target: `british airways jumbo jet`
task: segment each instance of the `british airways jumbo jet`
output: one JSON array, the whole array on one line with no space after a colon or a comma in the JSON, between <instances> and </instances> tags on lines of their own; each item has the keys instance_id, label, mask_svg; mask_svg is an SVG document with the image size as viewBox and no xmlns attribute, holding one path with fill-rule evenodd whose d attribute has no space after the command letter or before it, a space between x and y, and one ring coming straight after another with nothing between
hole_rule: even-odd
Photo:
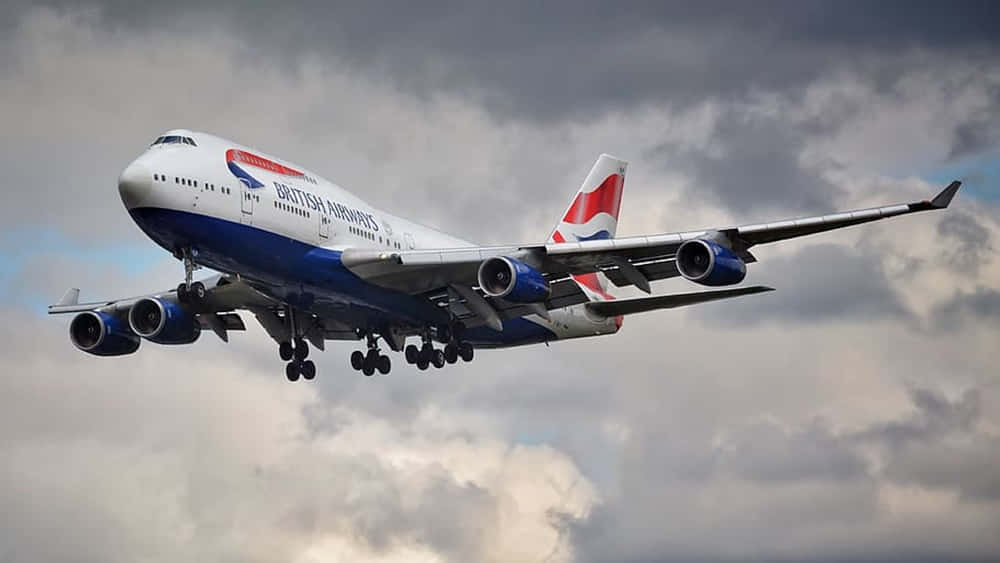
<instances>
[{"instance_id":1,"label":"british airways jumbo jet","mask_svg":"<svg viewBox=\"0 0 1000 563\"><path fill-rule=\"evenodd\" d=\"M238 310L250 312L276 342L289 380L314 379L317 369L309 358L309 344L323 351L325 340L364 340L365 350L351 353L350 366L366 375L390 373L391 361L382 351L383 344L421 370L473 359L474 349L508 347L617 333L625 315L771 291L761 286L614 300L605 285L634 286L649 294L652 281L679 276L703 286L730 286L744 281L753 246L911 213L947 207L961 184L956 180L931 200L770 223L621 238L615 237L627 163L609 155L600 156L546 241L485 248L375 208L351 193L296 164L206 133L175 129L161 136L121 173L118 185L122 201L135 222L150 238L183 262L185 278L175 289L128 299L79 304L79 289L70 289L49 313L77 313L69 328L71 341L79 350L102 357L135 353L143 340L164 345L191 344L208 328L228 343L228 332L246 330ZM204 266L221 273L195 282L192 272Z\"/></svg>"}]
</instances>

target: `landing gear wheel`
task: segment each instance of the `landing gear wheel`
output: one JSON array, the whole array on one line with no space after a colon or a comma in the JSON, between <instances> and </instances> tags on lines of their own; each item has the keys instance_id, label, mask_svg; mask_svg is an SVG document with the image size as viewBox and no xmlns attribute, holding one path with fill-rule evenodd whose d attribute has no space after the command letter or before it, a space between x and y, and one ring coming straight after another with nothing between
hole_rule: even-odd
<instances>
[{"instance_id":1,"label":"landing gear wheel","mask_svg":"<svg viewBox=\"0 0 1000 563\"><path fill-rule=\"evenodd\" d=\"M308 344L301 338L296 338L295 341L294 355L295 359L300 361L304 360L308 357L309 351Z\"/></svg>"},{"instance_id":2,"label":"landing gear wheel","mask_svg":"<svg viewBox=\"0 0 1000 563\"><path fill-rule=\"evenodd\" d=\"M293 350L292 346L290 342L281 342L279 345L279 355L282 360L287 362L291 360L293 356Z\"/></svg>"},{"instance_id":3,"label":"landing gear wheel","mask_svg":"<svg viewBox=\"0 0 1000 563\"><path fill-rule=\"evenodd\" d=\"M431 359L431 363L437 368L443 368L446 362L445 359L444 354L441 350L433 350Z\"/></svg>"},{"instance_id":4,"label":"landing gear wheel","mask_svg":"<svg viewBox=\"0 0 1000 563\"><path fill-rule=\"evenodd\" d=\"M444 348L443 352L445 360L448 364L453 364L457 362L458 358L458 347L453 343L448 343Z\"/></svg>"},{"instance_id":5,"label":"landing gear wheel","mask_svg":"<svg viewBox=\"0 0 1000 563\"><path fill-rule=\"evenodd\" d=\"M411 344L406 346L405 351L405 358L408 364L416 364L420 353L418 348Z\"/></svg>"},{"instance_id":6,"label":"landing gear wheel","mask_svg":"<svg viewBox=\"0 0 1000 563\"><path fill-rule=\"evenodd\" d=\"M315 377L316 373L316 368L314 362L307 360L301 363L300 370L302 377L306 380L311 380Z\"/></svg>"},{"instance_id":7,"label":"landing gear wheel","mask_svg":"<svg viewBox=\"0 0 1000 563\"><path fill-rule=\"evenodd\" d=\"M362 373L366 376L369 377L373 375L375 371L375 367L371 362L366 361L362 369Z\"/></svg>"},{"instance_id":8,"label":"landing gear wheel","mask_svg":"<svg viewBox=\"0 0 1000 563\"><path fill-rule=\"evenodd\" d=\"M177 288L177 298L179 302L184 303L188 303L190 299L190 295L188 287L185 283L181 283Z\"/></svg>"},{"instance_id":9,"label":"landing gear wheel","mask_svg":"<svg viewBox=\"0 0 1000 563\"><path fill-rule=\"evenodd\" d=\"M352 368L358 371L362 370L364 365L365 358L364 354L360 351L356 350L351 354L350 359L351 364Z\"/></svg>"},{"instance_id":10,"label":"landing gear wheel","mask_svg":"<svg viewBox=\"0 0 1000 563\"><path fill-rule=\"evenodd\" d=\"M429 366L429 362L424 359L421 356L416 363L417 368L422 371L427 370Z\"/></svg>"},{"instance_id":11,"label":"landing gear wheel","mask_svg":"<svg viewBox=\"0 0 1000 563\"><path fill-rule=\"evenodd\" d=\"M195 303L204 303L207 296L207 290L202 282L193 282L189 290L189 299Z\"/></svg>"},{"instance_id":12,"label":"landing gear wheel","mask_svg":"<svg viewBox=\"0 0 1000 563\"><path fill-rule=\"evenodd\" d=\"M389 357L385 355L382 355L378 357L376 364L376 368L381 375L386 375L390 372L391 368L391 361Z\"/></svg>"},{"instance_id":13,"label":"landing gear wheel","mask_svg":"<svg viewBox=\"0 0 1000 563\"><path fill-rule=\"evenodd\" d=\"M365 357L365 362L373 366L373 368L376 364L380 355L378 350L374 348L370 348Z\"/></svg>"},{"instance_id":14,"label":"landing gear wheel","mask_svg":"<svg viewBox=\"0 0 1000 563\"><path fill-rule=\"evenodd\" d=\"M300 365L296 362L289 362L286 366L286 376L288 380L293 382L299 380L300 370Z\"/></svg>"},{"instance_id":15,"label":"landing gear wheel","mask_svg":"<svg viewBox=\"0 0 1000 563\"><path fill-rule=\"evenodd\" d=\"M464 362L472 362L474 355L474 350L472 346L468 344L464 343L459 346L459 354L461 358Z\"/></svg>"}]
</instances>

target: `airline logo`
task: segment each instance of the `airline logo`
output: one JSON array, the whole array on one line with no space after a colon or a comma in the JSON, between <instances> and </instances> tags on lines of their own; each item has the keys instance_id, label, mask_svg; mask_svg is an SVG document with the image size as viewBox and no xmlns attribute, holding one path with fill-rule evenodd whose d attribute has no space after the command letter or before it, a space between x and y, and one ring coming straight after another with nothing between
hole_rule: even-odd
<instances>
[{"instance_id":1,"label":"airline logo","mask_svg":"<svg viewBox=\"0 0 1000 563\"><path fill-rule=\"evenodd\" d=\"M552 235L553 242L566 242L568 236L578 241L611 239L614 235L621 203L624 181L624 168L618 173L608 175L595 190L588 192L579 192L562 220L559 227Z\"/></svg>"},{"instance_id":2,"label":"airline logo","mask_svg":"<svg viewBox=\"0 0 1000 563\"><path fill-rule=\"evenodd\" d=\"M250 174L245 167L250 166L277 174L297 178L305 178L304 173L248 152L229 148L226 152L226 162L231 173L251 188L259 188L265 185Z\"/></svg>"}]
</instances>

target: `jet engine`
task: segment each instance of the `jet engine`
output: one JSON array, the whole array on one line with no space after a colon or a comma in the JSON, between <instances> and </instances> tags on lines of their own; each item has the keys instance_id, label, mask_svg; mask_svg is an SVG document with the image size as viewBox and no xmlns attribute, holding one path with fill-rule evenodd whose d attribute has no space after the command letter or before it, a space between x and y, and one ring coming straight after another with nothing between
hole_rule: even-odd
<instances>
[{"instance_id":1,"label":"jet engine","mask_svg":"<svg viewBox=\"0 0 1000 563\"><path fill-rule=\"evenodd\" d=\"M710 240L698 239L692 239L681 244L677 251L676 258L676 265L679 272L685 279L707 286L722 286L736 284L742 281L746 274L746 263L728 248Z\"/></svg>"},{"instance_id":2,"label":"jet engine","mask_svg":"<svg viewBox=\"0 0 1000 563\"><path fill-rule=\"evenodd\" d=\"M138 350L140 343L139 339L120 318L102 312L89 311L78 314L70 323L70 338L73 344L82 351L99 356L115 356L131 354Z\"/></svg>"},{"instance_id":3,"label":"jet engine","mask_svg":"<svg viewBox=\"0 0 1000 563\"><path fill-rule=\"evenodd\" d=\"M201 328L194 316L175 302L159 298L144 298L137 301L131 308L128 315L129 325L135 333L151 341L161 344L187 344L195 342L200 336Z\"/></svg>"},{"instance_id":4,"label":"jet engine","mask_svg":"<svg viewBox=\"0 0 1000 563\"><path fill-rule=\"evenodd\" d=\"M546 279L538 270L516 259L505 257L494 257L486 260L479 266L478 277L479 286L488 296L502 298L512 302L525 303L534 303L541 302L548 298L551 290Z\"/></svg>"}]
</instances>

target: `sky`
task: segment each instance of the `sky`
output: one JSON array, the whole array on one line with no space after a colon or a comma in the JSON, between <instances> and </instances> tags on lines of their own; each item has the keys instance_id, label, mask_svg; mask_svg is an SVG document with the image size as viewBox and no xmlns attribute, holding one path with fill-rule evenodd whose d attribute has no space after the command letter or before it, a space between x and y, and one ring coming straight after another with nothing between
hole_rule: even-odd
<instances>
[{"instance_id":1,"label":"sky","mask_svg":"<svg viewBox=\"0 0 1000 563\"><path fill-rule=\"evenodd\" d=\"M15 2L0 6L0 163L5 200L0 216L0 562L29 561L730 561L985 560L1000 554L1000 378L995 355L1000 329L1000 7L994 2L593 2L255 3ZM364 378L348 367L352 343L333 343L315 357L319 374L312 383L287 383L274 344L247 314L248 331L225 344L210 334L186 348L145 344L132 356L99 359L77 351L68 340L69 317L46 317L44 307L75 285L85 300L129 296L176 286L184 270L131 224L117 193L117 175L159 134L174 127L210 132L298 163L386 209L484 244L542 241L600 152L630 160L619 235L702 229L924 199L957 177L966 182L951 208L758 248L746 282L776 287L768 294L630 317L616 336L478 353L476 361L422 374L398 364L389 377ZM683 279L654 283L659 294L699 289Z\"/></svg>"}]
</instances>

